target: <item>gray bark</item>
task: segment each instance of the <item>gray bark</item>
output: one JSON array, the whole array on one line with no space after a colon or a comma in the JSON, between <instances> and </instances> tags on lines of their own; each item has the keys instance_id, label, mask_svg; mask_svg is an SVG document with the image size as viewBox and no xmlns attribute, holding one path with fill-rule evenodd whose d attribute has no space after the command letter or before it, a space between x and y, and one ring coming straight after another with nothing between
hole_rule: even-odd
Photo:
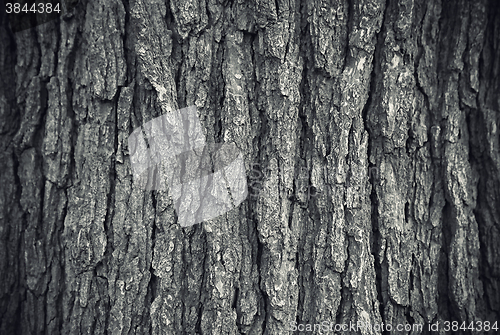
<instances>
[{"instance_id":1,"label":"gray bark","mask_svg":"<svg viewBox=\"0 0 500 335\"><path fill-rule=\"evenodd\" d=\"M429 324L440 322L440 333L489 334L495 331L443 330L444 322L500 321L500 8L495 0L342 1L86 0L77 3L73 13L28 30L13 32L4 19L0 31L0 334L292 334L292 324L345 323L423 325L423 330L397 332L401 334L430 334ZM208 143L234 143L244 155L247 172L257 176L258 188L239 207L219 217L188 228L180 228L168 190L148 191L134 186L127 140L132 130L166 112L196 105ZM379 334L382 330L349 329L345 334Z\"/></svg>"}]
</instances>

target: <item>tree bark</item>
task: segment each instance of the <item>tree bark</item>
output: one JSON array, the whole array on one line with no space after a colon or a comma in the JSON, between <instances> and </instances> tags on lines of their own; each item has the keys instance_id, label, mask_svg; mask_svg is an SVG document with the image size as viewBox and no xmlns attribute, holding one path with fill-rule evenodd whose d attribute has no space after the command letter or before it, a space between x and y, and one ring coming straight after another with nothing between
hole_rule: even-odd
<instances>
[{"instance_id":1,"label":"tree bark","mask_svg":"<svg viewBox=\"0 0 500 335\"><path fill-rule=\"evenodd\" d=\"M343 324L349 325L344 334L387 334L389 323L398 334L492 334L500 324L500 6L495 0L307 1L229 0L80 0L72 12L30 29L14 32L3 13L0 20L0 209L0 334L308 334ZM180 228L169 190L144 190L134 185L127 138L135 128L169 111L195 105L208 143L234 143L244 155L250 195L241 205L221 216L187 228ZM467 325L468 329L452 329L452 321ZM439 332L428 328L439 321Z\"/></svg>"}]
</instances>

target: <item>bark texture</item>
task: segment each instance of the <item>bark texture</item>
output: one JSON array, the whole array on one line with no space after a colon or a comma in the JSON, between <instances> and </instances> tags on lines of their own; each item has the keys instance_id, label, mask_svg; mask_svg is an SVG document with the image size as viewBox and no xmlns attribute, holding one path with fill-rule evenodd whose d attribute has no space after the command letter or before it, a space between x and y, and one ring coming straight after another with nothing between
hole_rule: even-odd
<instances>
[{"instance_id":1,"label":"bark texture","mask_svg":"<svg viewBox=\"0 0 500 335\"><path fill-rule=\"evenodd\" d=\"M3 18L0 35L0 334L293 334L291 325L320 323L423 324L423 330L402 331L398 334L430 334L428 324L438 322L500 321L500 9L496 0L310 0L121 0L81 0L73 14L14 34ZM146 191L134 186L127 140L132 130L170 110L196 105L208 143L232 142L244 153L246 169L259 179L251 187L259 192L225 215L188 228L179 227L169 191ZM381 330L347 330L345 334L384 334ZM438 333L495 333L442 330Z\"/></svg>"}]
</instances>

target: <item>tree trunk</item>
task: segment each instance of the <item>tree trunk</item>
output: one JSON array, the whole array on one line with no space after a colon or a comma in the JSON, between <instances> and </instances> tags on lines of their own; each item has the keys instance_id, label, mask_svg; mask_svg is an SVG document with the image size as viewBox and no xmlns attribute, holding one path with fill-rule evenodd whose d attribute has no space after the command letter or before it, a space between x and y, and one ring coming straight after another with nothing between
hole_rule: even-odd
<instances>
[{"instance_id":1,"label":"tree trunk","mask_svg":"<svg viewBox=\"0 0 500 335\"><path fill-rule=\"evenodd\" d=\"M14 31L3 12L0 18L0 172L0 334L334 334L388 334L390 330L399 334L493 334L500 325L500 11L497 0L308 1L177 0L81 0L72 12L28 30ZM186 228L180 227L169 190L144 190L136 185L131 166L128 139L133 130L156 117L187 106L196 106L207 143L234 143L244 156L250 195L236 208L216 218Z\"/></svg>"}]
</instances>

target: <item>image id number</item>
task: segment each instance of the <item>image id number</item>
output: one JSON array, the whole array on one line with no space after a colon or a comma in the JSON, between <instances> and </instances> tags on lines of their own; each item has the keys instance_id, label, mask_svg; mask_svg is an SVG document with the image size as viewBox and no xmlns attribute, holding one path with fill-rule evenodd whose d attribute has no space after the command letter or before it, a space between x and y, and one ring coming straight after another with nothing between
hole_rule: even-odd
<instances>
[{"instance_id":1,"label":"image id number","mask_svg":"<svg viewBox=\"0 0 500 335\"><path fill-rule=\"evenodd\" d=\"M483 331L487 332L492 331L498 331L497 322L492 323L488 321L477 321L467 324L464 322L460 325L458 321L449 322L451 321L445 321L443 330L446 332L452 331L455 332L459 330L459 329L464 331L469 330L474 332L477 331Z\"/></svg>"},{"instance_id":2,"label":"image id number","mask_svg":"<svg viewBox=\"0 0 500 335\"><path fill-rule=\"evenodd\" d=\"M45 13L49 14L53 12L59 13L61 11L58 2L54 7L52 3L35 3L30 6L28 4L24 4L21 8L21 3L6 3L6 13L8 14L13 13L17 14L22 12L27 13L38 13L40 14Z\"/></svg>"}]
</instances>

